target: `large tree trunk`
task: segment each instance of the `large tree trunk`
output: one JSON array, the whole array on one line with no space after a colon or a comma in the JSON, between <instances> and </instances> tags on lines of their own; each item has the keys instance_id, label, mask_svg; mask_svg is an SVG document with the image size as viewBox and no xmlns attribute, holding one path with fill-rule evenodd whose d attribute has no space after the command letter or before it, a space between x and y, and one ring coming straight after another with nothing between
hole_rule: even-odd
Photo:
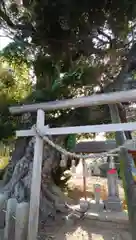
<instances>
[{"instance_id":1,"label":"large tree trunk","mask_svg":"<svg viewBox=\"0 0 136 240\"><path fill-rule=\"evenodd\" d=\"M6 184L8 182L12 175L16 164L24 155L25 154L25 150L30 139L31 138L19 138L18 140L17 138L15 145L15 149L12 154L10 161L10 163L4 175L3 184Z\"/></svg>"},{"instance_id":2,"label":"large tree trunk","mask_svg":"<svg viewBox=\"0 0 136 240\"><path fill-rule=\"evenodd\" d=\"M127 116L125 108L123 105L124 104L119 103L121 104L117 104L118 109L121 122L122 123L127 123ZM124 132L127 139L132 139L131 132L130 131L126 131Z\"/></svg>"},{"instance_id":3,"label":"large tree trunk","mask_svg":"<svg viewBox=\"0 0 136 240\"><path fill-rule=\"evenodd\" d=\"M11 165L12 166L9 172L11 173L7 178L7 173L4 179L5 185L1 191L6 194L8 198L15 197L19 202L26 201L30 201L30 193L31 185L32 171L33 163L34 147L35 139L34 137L30 139L22 139L24 144L20 145L21 139L17 144L19 148L15 148L15 152L13 154L12 159L14 155L14 160ZM55 185L52 176L52 172L58 168L60 161L60 155L57 151L47 144L45 142L44 147L43 154L42 177L41 187L40 210L46 219L49 215L55 216L56 211L65 212L69 209L65 203L66 197L61 191L59 187Z\"/></svg>"}]
</instances>

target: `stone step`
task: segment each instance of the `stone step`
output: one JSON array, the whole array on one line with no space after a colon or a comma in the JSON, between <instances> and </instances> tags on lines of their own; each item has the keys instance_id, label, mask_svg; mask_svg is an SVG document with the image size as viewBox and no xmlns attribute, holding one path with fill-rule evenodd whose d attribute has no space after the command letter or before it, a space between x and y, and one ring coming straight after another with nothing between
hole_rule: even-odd
<instances>
[{"instance_id":1,"label":"stone step","mask_svg":"<svg viewBox=\"0 0 136 240\"><path fill-rule=\"evenodd\" d=\"M110 223L108 224L113 223L120 226L121 228L124 227L122 228L127 228L127 229L129 228L129 224L128 215L126 212L109 212L105 211L101 212L97 213L99 212L93 212L95 211L88 210L85 215L85 218L92 220L94 220L99 222L103 222L107 223L105 224Z\"/></svg>"}]
</instances>

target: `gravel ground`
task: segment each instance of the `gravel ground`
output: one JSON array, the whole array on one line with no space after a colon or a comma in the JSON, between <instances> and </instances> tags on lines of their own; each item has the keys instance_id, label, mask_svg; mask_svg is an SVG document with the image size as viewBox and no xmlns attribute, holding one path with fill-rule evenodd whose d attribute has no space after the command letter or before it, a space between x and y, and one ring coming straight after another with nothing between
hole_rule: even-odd
<instances>
[{"instance_id":1,"label":"gravel ground","mask_svg":"<svg viewBox=\"0 0 136 240\"><path fill-rule=\"evenodd\" d=\"M56 240L95 240L129 240L131 239L130 234L126 231L121 231L119 229L117 233L116 231L118 230L114 228L108 229L101 228L97 228L97 226L93 227L91 225L91 221L88 222L84 220L84 222L76 224L75 226L71 227L65 226L60 230L56 236Z\"/></svg>"}]
</instances>

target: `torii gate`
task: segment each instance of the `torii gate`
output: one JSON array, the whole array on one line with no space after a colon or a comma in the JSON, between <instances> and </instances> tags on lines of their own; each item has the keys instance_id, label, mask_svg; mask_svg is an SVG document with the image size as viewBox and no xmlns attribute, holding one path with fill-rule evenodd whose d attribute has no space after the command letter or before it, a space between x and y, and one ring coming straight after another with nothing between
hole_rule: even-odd
<instances>
[{"instance_id":1,"label":"torii gate","mask_svg":"<svg viewBox=\"0 0 136 240\"><path fill-rule=\"evenodd\" d=\"M37 123L36 125L44 135L55 135L68 134L96 132L116 132L131 131L136 130L136 122L126 123L121 123L105 124L89 126L66 127L58 128L49 128L48 126L44 126L44 122L45 120L44 115L44 110L49 111L57 109L64 109L74 107L80 107L96 105L111 104L115 104L121 102L132 101L136 101L136 90L130 90L126 91L116 92L106 94L92 95L92 96L73 99L69 99L62 101L57 101L45 103L27 105L12 107L9 108L10 112L14 114L18 113L31 112L37 111ZM36 135L34 128L29 130L16 131L16 137L31 136L36 136L36 141L34 151L33 171L32 176L31 194L30 203L29 219L28 234L28 240L36 240L37 238L38 227L39 211L40 188L41 184L41 169L42 165L43 143L43 139ZM135 239L136 234L135 229L132 233L133 240ZM124 156L130 159L127 155L127 150ZM111 112L113 116L113 108ZM130 220L132 221L131 215Z\"/></svg>"}]
</instances>

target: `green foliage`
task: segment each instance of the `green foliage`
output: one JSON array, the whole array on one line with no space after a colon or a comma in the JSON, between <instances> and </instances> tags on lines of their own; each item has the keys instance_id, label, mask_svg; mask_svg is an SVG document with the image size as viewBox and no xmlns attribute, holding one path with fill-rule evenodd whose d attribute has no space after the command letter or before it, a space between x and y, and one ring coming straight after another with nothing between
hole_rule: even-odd
<instances>
[{"instance_id":1,"label":"green foliage","mask_svg":"<svg viewBox=\"0 0 136 240\"><path fill-rule=\"evenodd\" d=\"M115 133L111 132L112 133L106 133L106 139L110 139L115 140Z\"/></svg>"},{"instance_id":2,"label":"green foliage","mask_svg":"<svg viewBox=\"0 0 136 240\"><path fill-rule=\"evenodd\" d=\"M90 63L84 61L83 59L83 62L81 57L81 60L77 63L74 69L70 69L69 72L64 73L63 76L58 78L53 81L52 90L54 91L59 88L61 88L67 85L67 86L71 85L73 86L77 85L78 87L80 86L84 87L83 86L91 83L92 85L96 83L95 81L96 81L99 70L97 69L100 67L93 66L92 67ZM91 79L90 77L91 75Z\"/></svg>"},{"instance_id":3,"label":"green foliage","mask_svg":"<svg viewBox=\"0 0 136 240\"><path fill-rule=\"evenodd\" d=\"M68 136L67 141L66 147L68 151L69 150L70 151L74 149L76 144L76 135L75 135L72 134Z\"/></svg>"},{"instance_id":4,"label":"green foliage","mask_svg":"<svg viewBox=\"0 0 136 240\"><path fill-rule=\"evenodd\" d=\"M28 69L25 64L17 65L13 62L7 62L4 57L1 57L0 68L0 77L1 81L0 83L1 87L0 96L0 139L7 138L8 138L13 135L15 130L17 126L17 119L10 114L8 108L11 104L12 105L16 104L24 99L30 92L31 86L31 84L28 79Z\"/></svg>"},{"instance_id":5,"label":"green foliage","mask_svg":"<svg viewBox=\"0 0 136 240\"><path fill-rule=\"evenodd\" d=\"M28 65L29 63L27 59L27 54L26 49L28 46L28 44L22 41L17 40L15 39L14 41L10 43L2 50L1 49L0 56L3 57L7 62L12 63L13 63L19 66L20 64L25 63Z\"/></svg>"},{"instance_id":6,"label":"green foliage","mask_svg":"<svg viewBox=\"0 0 136 240\"><path fill-rule=\"evenodd\" d=\"M65 1L59 0L45 2L44 0L40 1L30 1L24 0L22 6L18 5L10 0L8 5L5 5L6 11L4 16L2 5L1 8L2 24L6 22L8 27L13 31L14 29L14 37L15 43L11 43L9 47L5 49L4 54L7 58L14 58L19 62L23 60L28 62L28 56L34 60L33 64L37 80L37 87L51 88L56 91L52 95L56 100L59 96L62 98L67 96L60 94L61 88L64 92L64 89L69 86L77 88L86 85L99 85L101 79L103 84L105 80L112 80L119 70L120 65L123 54L123 48L125 51L125 42L131 38L133 34L136 9L134 0L130 1L118 1L116 4L115 1L105 2L104 0L99 2L92 1L90 2ZM63 78L60 78L60 73L64 73ZM47 81L47 75L50 76ZM54 69L56 69L56 75L55 73ZM54 72L51 74L50 70Z\"/></svg>"}]
</instances>

